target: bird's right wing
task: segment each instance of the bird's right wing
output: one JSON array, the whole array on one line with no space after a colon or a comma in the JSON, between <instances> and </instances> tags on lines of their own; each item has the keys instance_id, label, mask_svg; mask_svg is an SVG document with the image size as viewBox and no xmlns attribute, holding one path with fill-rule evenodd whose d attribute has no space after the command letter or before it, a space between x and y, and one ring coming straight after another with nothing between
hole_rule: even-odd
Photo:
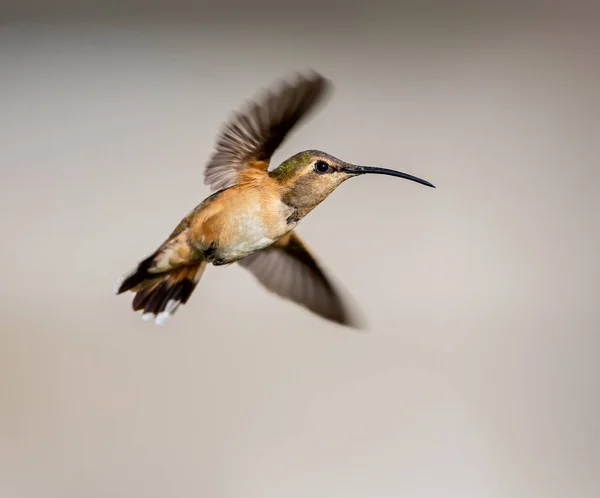
<instances>
[{"instance_id":1,"label":"bird's right wing","mask_svg":"<svg viewBox=\"0 0 600 498\"><path fill-rule=\"evenodd\" d=\"M292 301L329 320L354 327L359 327L356 317L350 314L346 304L338 291L299 237L293 232L291 232L271 246L241 259L238 263L251 272L265 288L281 297Z\"/></svg>"},{"instance_id":2,"label":"bird's right wing","mask_svg":"<svg viewBox=\"0 0 600 498\"><path fill-rule=\"evenodd\" d=\"M272 155L281 144L294 126L323 98L329 86L329 81L317 73L313 72L308 75L296 75L294 82L283 82L277 91L269 91L258 100L250 103L245 112L237 112L224 127L217 138L214 152L205 168L205 183L215 190L220 190L235 185L240 172L249 168L264 170L268 169Z\"/></svg>"}]
</instances>

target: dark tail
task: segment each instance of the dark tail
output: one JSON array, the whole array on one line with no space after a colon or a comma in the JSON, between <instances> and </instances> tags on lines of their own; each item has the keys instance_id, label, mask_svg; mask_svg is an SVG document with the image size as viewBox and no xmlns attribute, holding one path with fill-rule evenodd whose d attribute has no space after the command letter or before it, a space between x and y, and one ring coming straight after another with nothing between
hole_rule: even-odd
<instances>
[{"instance_id":1,"label":"dark tail","mask_svg":"<svg viewBox=\"0 0 600 498\"><path fill-rule=\"evenodd\" d=\"M122 281L115 290L116 295L130 290L135 293L132 304L134 311L143 311L143 320L155 320L156 324L163 324L173 315L179 306L187 302L194 290L206 267L206 262L202 261L193 265L182 266L166 272L157 274L148 272L156 255L152 255L138 264L137 268Z\"/></svg>"}]
</instances>

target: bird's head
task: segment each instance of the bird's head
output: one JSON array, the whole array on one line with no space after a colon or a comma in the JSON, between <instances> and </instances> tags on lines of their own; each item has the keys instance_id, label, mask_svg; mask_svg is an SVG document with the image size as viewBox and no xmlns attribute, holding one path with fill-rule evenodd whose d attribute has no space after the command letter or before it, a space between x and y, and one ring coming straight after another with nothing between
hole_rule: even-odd
<instances>
[{"instance_id":1,"label":"bird's head","mask_svg":"<svg viewBox=\"0 0 600 498\"><path fill-rule=\"evenodd\" d=\"M357 176L367 174L379 174L393 176L410 180L431 187L436 188L432 184L424 180L402 172L383 168L353 165L321 151L315 150L306 150L291 157L270 173L281 186L285 202L298 208L309 208L317 205L330 195L339 185L348 179Z\"/></svg>"}]
</instances>

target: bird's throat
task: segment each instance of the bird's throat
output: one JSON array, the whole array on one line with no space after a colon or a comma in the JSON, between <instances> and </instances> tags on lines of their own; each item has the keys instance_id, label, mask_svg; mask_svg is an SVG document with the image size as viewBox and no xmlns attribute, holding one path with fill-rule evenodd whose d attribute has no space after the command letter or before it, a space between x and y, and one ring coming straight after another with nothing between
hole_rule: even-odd
<instances>
[{"instance_id":1,"label":"bird's throat","mask_svg":"<svg viewBox=\"0 0 600 498\"><path fill-rule=\"evenodd\" d=\"M294 210L290 216L286 219L287 224L297 224L303 217L303 216L300 211L301 210L295 209Z\"/></svg>"},{"instance_id":2,"label":"bird's throat","mask_svg":"<svg viewBox=\"0 0 600 498\"><path fill-rule=\"evenodd\" d=\"M288 225L292 224L296 224L300 222L309 212L313 210L315 206L305 207L295 207L291 205L287 205L293 209L292 213L287 217L286 221Z\"/></svg>"}]
</instances>

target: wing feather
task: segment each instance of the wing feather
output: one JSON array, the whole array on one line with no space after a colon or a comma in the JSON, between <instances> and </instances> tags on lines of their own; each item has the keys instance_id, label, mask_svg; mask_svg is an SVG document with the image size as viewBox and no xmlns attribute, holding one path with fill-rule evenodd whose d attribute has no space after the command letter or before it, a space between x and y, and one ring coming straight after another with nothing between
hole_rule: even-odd
<instances>
[{"instance_id":1,"label":"wing feather","mask_svg":"<svg viewBox=\"0 0 600 498\"><path fill-rule=\"evenodd\" d=\"M327 319L345 325L358 327L355 316L351 316L347 306L339 292L300 238L293 231L271 246L255 253L240 260L239 264L251 272L265 288L285 299L290 300Z\"/></svg>"},{"instance_id":2,"label":"wing feather","mask_svg":"<svg viewBox=\"0 0 600 498\"><path fill-rule=\"evenodd\" d=\"M329 86L329 81L317 73L313 72L307 75L296 74L293 82L283 81L277 90L268 91L260 98L250 103L244 112L235 112L229 121L221 131L216 141L215 149L205 169L205 183L215 191L230 187L236 184L240 172L248 168L268 169L272 155L283 142L294 126L315 107L324 96Z\"/></svg>"}]
</instances>

